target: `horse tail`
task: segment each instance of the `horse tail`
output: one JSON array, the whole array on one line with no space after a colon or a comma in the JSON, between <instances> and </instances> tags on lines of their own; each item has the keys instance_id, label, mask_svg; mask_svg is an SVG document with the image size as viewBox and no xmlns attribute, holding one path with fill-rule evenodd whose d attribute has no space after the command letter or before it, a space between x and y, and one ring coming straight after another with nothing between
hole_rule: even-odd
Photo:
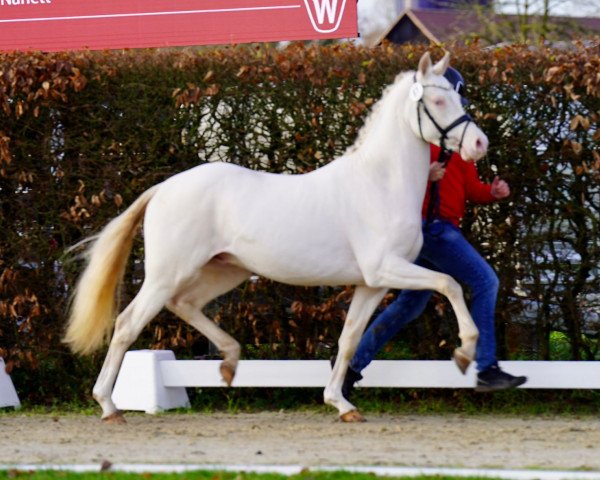
<instances>
[{"instance_id":1,"label":"horse tail","mask_svg":"<svg viewBox=\"0 0 600 480\"><path fill-rule=\"evenodd\" d=\"M149 202L159 187L155 186L146 191L126 210L110 222L98 235L87 240L93 242L86 252L87 265L75 288L71 303L66 331L63 341L68 344L73 352L84 355L90 354L108 342L118 307L115 293L122 280L132 244Z\"/></svg>"}]
</instances>

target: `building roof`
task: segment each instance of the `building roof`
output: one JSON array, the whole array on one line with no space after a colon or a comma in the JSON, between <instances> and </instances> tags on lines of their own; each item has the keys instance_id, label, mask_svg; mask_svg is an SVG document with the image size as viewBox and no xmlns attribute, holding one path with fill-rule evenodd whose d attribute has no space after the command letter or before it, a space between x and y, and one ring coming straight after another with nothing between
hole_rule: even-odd
<instances>
[{"instance_id":1,"label":"building roof","mask_svg":"<svg viewBox=\"0 0 600 480\"><path fill-rule=\"evenodd\" d=\"M419 42L426 42L441 43L463 37L468 34L480 32L488 22L484 22L479 14L475 10L453 9L444 10L440 9L432 9L410 8L401 12L396 20L388 31L383 33L380 41L386 38L394 43ZM600 18L588 17L553 17L550 18L552 25L563 26L565 31L580 30L600 34ZM495 19L489 21L490 24L502 22L517 25L519 17L512 15L497 15Z\"/></svg>"}]
</instances>

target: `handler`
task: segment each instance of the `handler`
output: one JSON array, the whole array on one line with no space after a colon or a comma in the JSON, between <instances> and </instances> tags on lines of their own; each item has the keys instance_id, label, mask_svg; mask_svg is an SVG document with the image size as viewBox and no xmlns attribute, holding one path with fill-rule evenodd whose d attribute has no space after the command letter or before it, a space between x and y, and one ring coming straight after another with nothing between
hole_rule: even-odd
<instances>
[{"instance_id":1,"label":"handler","mask_svg":"<svg viewBox=\"0 0 600 480\"><path fill-rule=\"evenodd\" d=\"M428 188L423 207L423 247L415 263L420 266L447 274L468 286L472 294L470 312L479 330L476 358L478 373L476 391L485 392L514 388L526 382L526 376L513 376L501 370L496 359L495 310L499 281L493 269L466 239L458 228L465 212L466 202L484 204L504 199L510 195L510 188L506 182L496 176L491 184L480 182L474 162L465 162L457 153L453 153L445 165L436 161L439 157L439 148L431 145L430 184L437 181L437 192ZM379 350L400 330L423 312L432 294L430 290L403 290L391 304L373 321L365 332L349 365L342 389L344 397L348 399L356 381L362 379L361 371L371 362ZM465 83L460 73L449 67L445 76L461 96L463 104L467 104L464 94Z\"/></svg>"}]
</instances>

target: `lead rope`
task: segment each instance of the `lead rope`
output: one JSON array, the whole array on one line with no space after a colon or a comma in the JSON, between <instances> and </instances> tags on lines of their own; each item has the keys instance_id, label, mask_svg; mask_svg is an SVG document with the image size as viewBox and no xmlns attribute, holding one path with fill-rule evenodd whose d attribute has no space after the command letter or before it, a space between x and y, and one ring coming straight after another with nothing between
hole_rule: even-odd
<instances>
[{"instance_id":1,"label":"lead rope","mask_svg":"<svg viewBox=\"0 0 600 480\"><path fill-rule=\"evenodd\" d=\"M440 203L439 180L437 181L432 181L430 185L429 200L426 213L426 226L428 226L437 219L439 219L440 213ZM453 152L449 150L442 144L438 157L437 162L442 164L443 168L446 168Z\"/></svg>"}]
</instances>

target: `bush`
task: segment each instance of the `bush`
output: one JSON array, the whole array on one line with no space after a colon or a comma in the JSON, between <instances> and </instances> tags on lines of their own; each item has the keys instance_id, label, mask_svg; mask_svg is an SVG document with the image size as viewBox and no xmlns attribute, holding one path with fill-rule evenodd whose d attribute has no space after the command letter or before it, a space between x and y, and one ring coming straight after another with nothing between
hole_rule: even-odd
<instances>
[{"instance_id":1,"label":"bush","mask_svg":"<svg viewBox=\"0 0 600 480\"><path fill-rule=\"evenodd\" d=\"M87 360L73 357L60 342L68 299L81 264L64 254L67 248L100 229L148 187L198 163L220 160L279 173L301 173L320 167L350 146L370 107L399 71L415 68L424 46L383 46L369 51L347 45L305 46L299 44L282 51L265 45L213 49L153 50L46 54L3 53L0 57L0 193L2 200L0 254L0 353L5 359L22 398L38 403L81 398L96 375L104 352ZM497 172L511 183L513 194L510 201L472 210L464 224L465 231L496 269L501 281L498 311L500 357L550 358L550 332L562 331L568 340L569 359L593 359L598 350L600 153L598 149L600 100L598 47L575 44L567 50L513 46L490 49L453 46L453 63L467 78L471 114L491 139L491 151L479 168L483 178L490 179ZM255 358L326 358L336 343L352 292L350 288L298 288L256 278L210 305L207 312L240 341ZM446 301L437 297L421 320L408 327L396 349L418 358L447 358L457 340L455 322ZM183 358L213 353L205 339L164 312L134 345L139 348L170 348ZM136 242L120 300L125 305L136 292L143 277L143 243Z\"/></svg>"}]
</instances>

